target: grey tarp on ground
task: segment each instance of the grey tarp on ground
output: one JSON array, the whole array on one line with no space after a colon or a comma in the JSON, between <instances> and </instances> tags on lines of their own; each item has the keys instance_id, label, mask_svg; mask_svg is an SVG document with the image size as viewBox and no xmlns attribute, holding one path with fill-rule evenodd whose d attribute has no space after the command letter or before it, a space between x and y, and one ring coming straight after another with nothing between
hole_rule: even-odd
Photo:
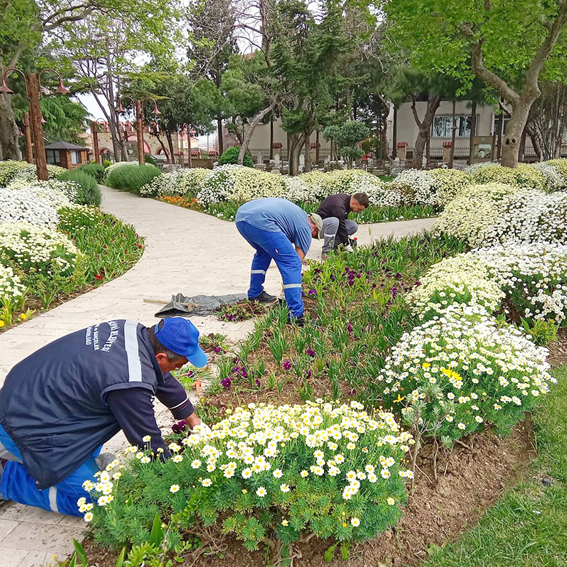
<instances>
[{"instance_id":1,"label":"grey tarp on ground","mask_svg":"<svg viewBox=\"0 0 567 567\"><path fill-rule=\"evenodd\" d=\"M171 302L158 311L154 317L162 318L178 316L183 316L187 317L194 316L206 316L211 314L222 305L235 302L246 298L245 294L235 294L214 296L200 295L188 297L179 293L172 296ZM190 305L188 306L182 304L195 304L195 306Z\"/></svg>"}]
</instances>

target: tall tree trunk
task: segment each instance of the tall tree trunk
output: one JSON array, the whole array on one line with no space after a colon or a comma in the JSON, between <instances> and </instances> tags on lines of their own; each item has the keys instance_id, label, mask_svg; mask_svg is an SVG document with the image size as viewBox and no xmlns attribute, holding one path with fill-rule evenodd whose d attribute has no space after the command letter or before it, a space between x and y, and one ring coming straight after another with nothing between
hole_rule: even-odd
<instances>
[{"instance_id":1,"label":"tall tree trunk","mask_svg":"<svg viewBox=\"0 0 567 567\"><path fill-rule=\"evenodd\" d=\"M497 156L496 154L497 160L500 160L502 156L502 147L504 128L504 115L501 111L500 117L499 115L498 131L498 135Z\"/></svg>"},{"instance_id":2,"label":"tall tree trunk","mask_svg":"<svg viewBox=\"0 0 567 567\"><path fill-rule=\"evenodd\" d=\"M392 141L392 152L391 157L393 161L397 156L397 141L398 119L398 107L394 106L393 124Z\"/></svg>"},{"instance_id":3,"label":"tall tree trunk","mask_svg":"<svg viewBox=\"0 0 567 567\"><path fill-rule=\"evenodd\" d=\"M171 131L167 130L166 131L166 138L168 143L169 151L169 157L171 165L176 163L175 158L175 152L173 143L173 139Z\"/></svg>"},{"instance_id":4,"label":"tall tree trunk","mask_svg":"<svg viewBox=\"0 0 567 567\"><path fill-rule=\"evenodd\" d=\"M313 127L309 127L304 133L305 141L305 159L304 172L308 172L312 171L311 146L310 137L313 131Z\"/></svg>"},{"instance_id":5,"label":"tall tree trunk","mask_svg":"<svg viewBox=\"0 0 567 567\"><path fill-rule=\"evenodd\" d=\"M0 160L21 160L22 156L19 146L19 133L12 107L10 95L4 94L0 94Z\"/></svg>"},{"instance_id":6,"label":"tall tree trunk","mask_svg":"<svg viewBox=\"0 0 567 567\"><path fill-rule=\"evenodd\" d=\"M471 110L470 125L471 126L469 142L469 165L471 164L474 156L474 139L476 132L476 126L477 120L476 116L477 108L477 102L473 101L471 106Z\"/></svg>"},{"instance_id":7,"label":"tall tree trunk","mask_svg":"<svg viewBox=\"0 0 567 567\"><path fill-rule=\"evenodd\" d=\"M455 147L456 139L456 100L453 100L452 113L452 143L451 147L449 160L448 167L452 169L454 166Z\"/></svg>"},{"instance_id":8,"label":"tall tree trunk","mask_svg":"<svg viewBox=\"0 0 567 567\"><path fill-rule=\"evenodd\" d=\"M528 125L526 128L527 133L532 141L532 145L537 157L539 162L543 161L542 153L539 141L535 131Z\"/></svg>"},{"instance_id":9,"label":"tall tree trunk","mask_svg":"<svg viewBox=\"0 0 567 567\"><path fill-rule=\"evenodd\" d=\"M502 166L506 167L515 168L518 166L518 162L519 150L523 133L527 123L530 109L534 101L525 100L522 96L519 103L514 106L511 118L507 125L506 132L502 145Z\"/></svg>"},{"instance_id":10,"label":"tall tree trunk","mask_svg":"<svg viewBox=\"0 0 567 567\"><path fill-rule=\"evenodd\" d=\"M273 113L270 119L270 160L273 160L273 155L274 135L274 120Z\"/></svg>"},{"instance_id":11,"label":"tall tree trunk","mask_svg":"<svg viewBox=\"0 0 567 567\"><path fill-rule=\"evenodd\" d=\"M412 108L416 122L419 128L418 135L415 144L413 156L412 167L416 169L422 169L423 165L423 156L425 148L430 138L431 129L436 112L439 107L442 96L430 96L427 105L426 112L424 118L420 120L416 110L415 99L414 97L412 103Z\"/></svg>"},{"instance_id":12,"label":"tall tree trunk","mask_svg":"<svg viewBox=\"0 0 567 567\"><path fill-rule=\"evenodd\" d=\"M152 135L154 135L156 138L161 147L162 151L163 151L165 156L167 157L169 152L167 150L160 136L159 131L157 125L154 125Z\"/></svg>"},{"instance_id":13,"label":"tall tree trunk","mask_svg":"<svg viewBox=\"0 0 567 567\"><path fill-rule=\"evenodd\" d=\"M289 152L289 175L294 176L298 175L299 171L299 157L304 144L304 134L292 134L289 139L290 139Z\"/></svg>"},{"instance_id":14,"label":"tall tree trunk","mask_svg":"<svg viewBox=\"0 0 567 567\"><path fill-rule=\"evenodd\" d=\"M243 161L254 131L257 126L267 114L273 110L275 104L273 101L270 105L258 113L250 123L247 132L246 132L242 141L241 146L237 160L237 164L242 165Z\"/></svg>"},{"instance_id":15,"label":"tall tree trunk","mask_svg":"<svg viewBox=\"0 0 567 567\"><path fill-rule=\"evenodd\" d=\"M223 129L222 120L221 118L217 118L218 141L218 145L219 157L221 156L224 151Z\"/></svg>"}]
</instances>

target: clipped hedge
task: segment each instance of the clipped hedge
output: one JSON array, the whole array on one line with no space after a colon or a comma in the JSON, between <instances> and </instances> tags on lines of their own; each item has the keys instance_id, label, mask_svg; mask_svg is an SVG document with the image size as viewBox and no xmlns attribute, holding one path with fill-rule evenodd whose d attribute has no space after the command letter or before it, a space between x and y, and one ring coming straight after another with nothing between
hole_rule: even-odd
<instances>
[{"instance_id":1,"label":"clipped hedge","mask_svg":"<svg viewBox=\"0 0 567 567\"><path fill-rule=\"evenodd\" d=\"M98 183L102 183L105 175L105 169L104 165L96 163L89 163L81 166L78 170L94 177Z\"/></svg>"},{"instance_id":2,"label":"clipped hedge","mask_svg":"<svg viewBox=\"0 0 567 567\"><path fill-rule=\"evenodd\" d=\"M110 187L138 194L140 194L140 189L154 178L162 174L156 166L147 164L143 165L128 163L128 166L116 167L116 165L108 168L106 176L105 183Z\"/></svg>"},{"instance_id":3,"label":"clipped hedge","mask_svg":"<svg viewBox=\"0 0 567 567\"><path fill-rule=\"evenodd\" d=\"M101 191L98 185L96 178L92 175L84 171L79 169L66 171L57 177L61 180L75 182L78 186L76 203L83 205L90 205L99 206L101 202L102 196ZM91 164L95 166L99 164Z\"/></svg>"}]
</instances>

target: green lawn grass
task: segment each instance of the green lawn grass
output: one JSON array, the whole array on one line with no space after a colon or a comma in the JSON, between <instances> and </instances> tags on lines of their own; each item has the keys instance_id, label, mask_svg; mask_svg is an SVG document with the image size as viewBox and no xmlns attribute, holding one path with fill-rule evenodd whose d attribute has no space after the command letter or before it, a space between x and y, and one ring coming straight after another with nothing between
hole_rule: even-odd
<instances>
[{"instance_id":1,"label":"green lawn grass","mask_svg":"<svg viewBox=\"0 0 567 567\"><path fill-rule=\"evenodd\" d=\"M538 456L534 462L531 476L514 489L507 492L497 504L485 513L478 525L458 541L443 548L430 549L430 558L425 567L524 567L559 567L567 564L567 365L553 372L559 383L553 387L551 394L543 398L533 415ZM542 479L551 479L553 483L550 487L542 483Z\"/></svg>"}]
</instances>

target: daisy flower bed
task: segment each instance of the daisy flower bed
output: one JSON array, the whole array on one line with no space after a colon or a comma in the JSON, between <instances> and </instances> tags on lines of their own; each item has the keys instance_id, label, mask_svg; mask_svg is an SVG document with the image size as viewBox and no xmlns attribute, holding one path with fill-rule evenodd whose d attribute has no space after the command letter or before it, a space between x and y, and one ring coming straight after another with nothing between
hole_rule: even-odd
<instances>
[{"instance_id":1,"label":"daisy flower bed","mask_svg":"<svg viewBox=\"0 0 567 567\"><path fill-rule=\"evenodd\" d=\"M123 273L139 259L143 250L142 241L131 226L126 225L111 215L106 215L96 207L79 205L81 187L74 182L54 179L39 182L34 176L35 169L22 162L0 162L0 180L8 185L0 188L0 331L27 319L36 311L49 308ZM58 175L65 169L49 167L50 175Z\"/></svg>"}]
</instances>

